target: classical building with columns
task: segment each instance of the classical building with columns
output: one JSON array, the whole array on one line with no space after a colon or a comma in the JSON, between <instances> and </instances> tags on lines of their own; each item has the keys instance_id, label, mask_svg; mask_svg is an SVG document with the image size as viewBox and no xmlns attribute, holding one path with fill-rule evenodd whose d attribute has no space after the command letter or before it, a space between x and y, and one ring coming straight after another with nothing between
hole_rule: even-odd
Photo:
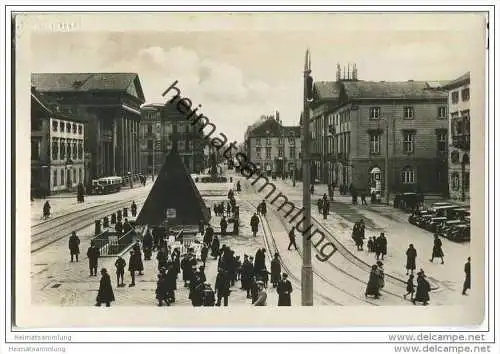
<instances>
[{"instance_id":1,"label":"classical building with columns","mask_svg":"<svg viewBox=\"0 0 500 354\"><path fill-rule=\"evenodd\" d=\"M85 165L86 184L90 183L92 179L108 176L120 176L125 177L130 174L135 175L140 172L139 129L141 116L140 107L145 100L138 74L134 73L32 73L31 78L32 87L44 98L53 102L55 107L63 114L70 115L85 123L85 154L86 158Z\"/></svg>"}]
</instances>

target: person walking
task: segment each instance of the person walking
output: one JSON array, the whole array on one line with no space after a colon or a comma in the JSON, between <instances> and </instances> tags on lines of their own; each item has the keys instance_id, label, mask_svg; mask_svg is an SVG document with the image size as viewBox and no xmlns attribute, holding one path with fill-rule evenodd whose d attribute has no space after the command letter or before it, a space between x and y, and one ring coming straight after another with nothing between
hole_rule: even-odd
<instances>
[{"instance_id":1,"label":"person walking","mask_svg":"<svg viewBox=\"0 0 500 354\"><path fill-rule=\"evenodd\" d=\"M323 219L326 220L329 213L329 209L330 207L329 202L326 198L326 193L323 199L322 207L323 215Z\"/></svg>"},{"instance_id":2,"label":"person walking","mask_svg":"<svg viewBox=\"0 0 500 354\"><path fill-rule=\"evenodd\" d=\"M168 307L170 304L168 300L167 291L167 281L165 271L162 267L162 271L158 274L157 278L157 284L155 292L159 307L163 306L163 302L165 302Z\"/></svg>"},{"instance_id":3,"label":"person walking","mask_svg":"<svg viewBox=\"0 0 500 354\"><path fill-rule=\"evenodd\" d=\"M141 247L139 241L136 241L135 245L133 246L135 261L134 260L136 269L139 273L137 274L143 276L144 264L143 266Z\"/></svg>"},{"instance_id":4,"label":"person walking","mask_svg":"<svg viewBox=\"0 0 500 354\"><path fill-rule=\"evenodd\" d=\"M221 237L224 237L226 234L227 227L228 225L224 215L222 218L220 222L221 233Z\"/></svg>"},{"instance_id":5,"label":"person walking","mask_svg":"<svg viewBox=\"0 0 500 354\"><path fill-rule=\"evenodd\" d=\"M89 264L90 276L97 276L98 259L100 255L100 253L99 249L95 246L95 242L91 240L91 245L88 249L87 254L87 256L89 260Z\"/></svg>"},{"instance_id":6,"label":"person walking","mask_svg":"<svg viewBox=\"0 0 500 354\"><path fill-rule=\"evenodd\" d=\"M410 299L412 302L415 291L414 286L414 276L412 272L409 277L406 284L407 284L406 289L407 293L403 295L404 299L409 295L411 296Z\"/></svg>"},{"instance_id":7,"label":"person walking","mask_svg":"<svg viewBox=\"0 0 500 354\"><path fill-rule=\"evenodd\" d=\"M201 261L203 262L203 266L205 266L207 257L208 257L209 248L207 244L203 244L200 254Z\"/></svg>"},{"instance_id":8,"label":"person walking","mask_svg":"<svg viewBox=\"0 0 500 354\"><path fill-rule=\"evenodd\" d=\"M221 268L220 267L216 278L215 287L217 294L217 301L216 306L221 306L221 301L223 298L224 302L224 306L228 306L228 298L230 294L230 280L227 273L224 269Z\"/></svg>"},{"instance_id":9,"label":"person walking","mask_svg":"<svg viewBox=\"0 0 500 354\"><path fill-rule=\"evenodd\" d=\"M384 257L387 253L387 240L385 237L385 233L382 232L378 238L377 241L378 249L379 253L377 253L377 260L379 259L379 255L381 256L381 260L384 260Z\"/></svg>"},{"instance_id":10,"label":"person walking","mask_svg":"<svg viewBox=\"0 0 500 354\"><path fill-rule=\"evenodd\" d=\"M267 206L265 200L263 200L260 205L260 212L265 218L267 211Z\"/></svg>"},{"instance_id":11,"label":"person walking","mask_svg":"<svg viewBox=\"0 0 500 354\"><path fill-rule=\"evenodd\" d=\"M115 301L115 299L111 283L110 277L105 268L102 268L101 273L101 277L100 284L98 292L96 299L96 306L100 307L102 303L105 303L106 307L110 307L110 302Z\"/></svg>"},{"instance_id":12,"label":"person walking","mask_svg":"<svg viewBox=\"0 0 500 354\"><path fill-rule=\"evenodd\" d=\"M370 296L374 296L375 299L379 299L380 295L379 279L378 266L376 265L372 265L371 270L369 277L369 278L365 292L365 297Z\"/></svg>"},{"instance_id":13,"label":"person walking","mask_svg":"<svg viewBox=\"0 0 500 354\"><path fill-rule=\"evenodd\" d=\"M220 244L219 240L217 236L214 236L213 241L211 245L211 256L215 259L217 259L219 257L220 249Z\"/></svg>"},{"instance_id":14,"label":"person walking","mask_svg":"<svg viewBox=\"0 0 500 354\"><path fill-rule=\"evenodd\" d=\"M465 282L464 280L462 295L467 295L467 290L471 288L471 257L468 257L467 262L466 262L464 267L465 277Z\"/></svg>"},{"instance_id":15,"label":"person walking","mask_svg":"<svg viewBox=\"0 0 500 354\"><path fill-rule=\"evenodd\" d=\"M131 287L135 286L135 272L137 268L136 262L136 258L134 254L134 250L131 250L130 252L129 265L128 269L130 273L131 277L131 282L129 285L129 287Z\"/></svg>"},{"instance_id":16,"label":"person walking","mask_svg":"<svg viewBox=\"0 0 500 354\"><path fill-rule=\"evenodd\" d=\"M416 262L417 252L414 247L413 244L410 244L409 247L406 252L407 259L406 266L406 275L410 274L409 273L409 271L412 275L413 273L416 268Z\"/></svg>"},{"instance_id":17,"label":"person walking","mask_svg":"<svg viewBox=\"0 0 500 354\"><path fill-rule=\"evenodd\" d=\"M126 265L126 261L120 256L119 255L115 262L116 271L117 279L117 287L123 287L124 285L124 270Z\"/></svg>"},{"instance_id":18,"label":"person walking","mask_svg":"<svg viewBox=\"0 0 500 354\"><path fill-rule=\"evenodd\" d=\"M433 262L434 258L441 258L441 264L444 264L444 258L443 260L444 254L442 250L442 241L439 239L438 234L434 234L434 243L433 247L432 256L430 260L430 262Z\"/></svg>"},{"instance_id":19,"label":"person walking","mask_svg":"<svg viewBox=\"0 0 500 354\"><path fill-rule=\"evenodd\" d=\"M43 206L43 219L45 219L45 220L49 218L51 214L51 207L49 201L46 201Z\"/></svg>"},{"instance_id":20,"label":"person walking","mask_svg":"<svg viewBox=\"0 0 500 354\"><path fill-rule=\"evenodd\" d=\"M279 254L275 253L273 260L271 262L271 284L272 282L274 288L276 288L280 280L281 276L281 265L279 259Z\"/></svg>"},{"instance_id":21,"label":"person walking","mask_svg":"<svg viewBox=\"0 0 500 354\"><path fill-rule=\"evenodd\" d=\"M295 230L295 226L293 226L289 233L289 244L287 249L290 250L291 247L293 246L296 251L297 249L296 241Z\"/></svg>"},{"instance_id":22,"label":"person walking","mask_svg":"<svg viewBox=\"0 0 500 354\"><path fill-rule=\"evenodd\" d=\"M78 258L80 251L79 249L80 241L79 237L77 236L75 231L73 231L69 239L68 245L69 247L71 260L69 261L73 262L74 255L76 259L76 262L78 262Z\"/></svg>"},{"instance_id":23,"label":"person walking","mask_svg":"<svg viewBox=\"0 0 500 354\"><path fill-rule=\"evenodd\" d=\"M317 200L318 213L320 214L322 213L323 203L323 198L322 200L321 198Z\"/></svg>"},{"instance_id":24,"label":"person walking","mask_svg":"<svg viewBox=\"0 0 500 354\"><path fill-rule=\"evenodd\" d=\"M253 265L250 261L248 255L244 255L244 260L241 269L241 289L246 291L247 293L247 298L250 299L251 297L251 292L250 294L251 289L253 274L254 274L253 269Z\"/></svg>"},{"instance_id":25,"label":"person walking","mask_svg":"<svg viewBox=\"0 0 500 354\"><path fill-rule=\"evenodd\" d=\"M258 232L259 218L255 212L251 218L250 223L252 231L254 237L256 237L256 233Z\"/></svg>"},{"instance_id":26,"label":"person walking","mask_svg":"<svg viewBox=\"0 0 500 354\"><path fill-rule=\"evenodd\" d=\"M131 211L132 217L136 217L137 213L137 206L134 200L131 205Z\"/></svg>"},{"instance_id":27,"label":"person walking","mask_svg":"<svg viewBox=\"0 0 500 354\"><path fill-rule=\"evenodd\" d=\"M267 294L264 287L264 282L260 281L257 281L256 283L257 285L258 293L256 301L252 304L255 306L267 306Z\"/></svg>"},{"instance_id":28,"label":"person walking","mask_svg":"<svg viewBox=\"0 0 500 354\"><path fill-rule=\"evenodd\" d=\"M209 246L211 245L213 240L214 234L214 230L210 223L208 225L205 230L205 234L204 237L203 242Z\"/></svg>"},{"instance_id":29,"label":"person walking","mask_svg":"<svg viewBox=\"0 0 500 354\"><path fill-rule=\"evenodd\" d=\"M429 293L431 289L430 286L429 282L425 279L426 277L424 271L421 269L417 274L417 288L416 292L415 297L412 301L414 305L418 302L422 302L424 304L422 305L427 305L429 300L430 300Z\"/></svg>"},{"instance_id":30,"label":"person walking","mask_svg":"<svg viewBox=\"0 0 500 354\"><path fill-rule=\"evenodd\" d=\"M146 233L143 238L142 245L143 243L144 256L144 260L151 260L152 255L153 243L153 238L149 229L148 229Z\"/></svg>"},{"instance_id":31,"label":"person walking","mask_svg":"<svg viewBox=\"0 0 500 354\"><path fill-rule=\"evenodd\" d=\"M293 290L291 282L288 279L288 275L285 273L283 273L282 278L283 279L279 281L277 288L278 298L278 306L291 306L291 294Z\"/></svg>"}]
</instances>

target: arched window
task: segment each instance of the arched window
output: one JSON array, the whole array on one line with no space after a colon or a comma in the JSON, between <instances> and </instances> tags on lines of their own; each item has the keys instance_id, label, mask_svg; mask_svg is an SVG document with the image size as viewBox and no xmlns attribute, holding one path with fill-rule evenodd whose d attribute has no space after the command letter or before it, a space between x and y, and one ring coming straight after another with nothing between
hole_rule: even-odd
<instances>
[{"instance_id":1,"label":"arched window","mask_svg":"<svg viewBox=\"0 0 500 354\"><path fill-rule=\"evenodd\" d=\"M413 168L409 166L406 167L401 170L401 183L404 184L414 184L415 182L415 172Z\"/></svg>"},{"instance_id":2,"label":"arched window","mask_svg":"<svg viewBox=\"0 0 500 354\"><path fill-rule=\"evenodd\" d=\"M451 185L452 189L456 191L459 190L460 186L460 177L458 173L456 172L454 172L451 177Z\"/></svg>"},{"instance_id":3,"label":"arched window","mask_svg":"<svg viewBox=\"0 0 500 354\"><path fill-rule=\"evenodd\" d=\"M59 158L59 142L57 138L53 138L52 141L52 160L58 160Z\"/></svg>"},{"instance_id":4,"label":"arched window","mask_svg":"<svg viewBox=\"0 0 500 354\"><path fill-rule=\"evenodd\" d=\"M462 158L462 163L465 164L470 164L470 159L468 154L464 154Z\"/></svg>"}]
</instances>

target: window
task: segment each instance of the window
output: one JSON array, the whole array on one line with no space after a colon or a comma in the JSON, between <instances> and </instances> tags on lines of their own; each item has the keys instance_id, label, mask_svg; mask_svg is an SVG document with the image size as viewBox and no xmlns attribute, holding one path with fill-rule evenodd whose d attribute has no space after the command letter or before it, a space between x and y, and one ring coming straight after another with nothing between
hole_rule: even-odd
<instances>
[{"instance_id":1,"label":"window","mask_svg":"<svg viewBox=\"0 0 500 354\"><path fill-rule=\"evenodd\" d=\"M295 147L291 147L290 146L289 151L290 158L295 158L296 156L296 149Z\"/></svg>"},{"instance_id":2,"label":"window","mask_svg":"<svg viewBox=\"0 0 500 354\"><path fill-rule=\"evenodd\" d=\"M453 91L451 96L452 100L453 105L454 104L458 103L459 99L459 95L458 91L454 91L454 93Z\"/></svg>"},{"instance_id":3,"label":"window","mask_svg":"<svg viewBox=\"0 0 500 354\"><path fill-rule=\"evenodd\" d=\"M71 157L71 144L69 140L67 140L66 149L67 150L66 154L68 159L72 158Z\"/></svg>"},{"instance_id":4,"label":"window","mask_svg":"<svg viewBox=\"0 0 500 354\"><path fill-rule=\"evenodd\" d=\"M452 175L451 180L451 185L453 190L455 191L459 190L460 186L460 178L458 173L456 172L455 171Z\"/></svg>"},{"instance_id":5,"label":"window","mask_svg":"<svg viewBox=\"0 0 500 354\"><path fill-rule=\"evenodd\" d=\"M73 134L76 134L77 132L77 128L76 124L73 124L72 127Z\"/></svg>"},{"instance_id":6,"label":"window","mask_svg":"<svg viewBox=\"0 0 500 354\"><path fill-rule=\"evenodd\" d=\"M266 159L270 159L271 157L271 147L266 147Z\"/></svg>"},{"instance_id":7,"label":"window","mask_svg":"<svg viewBox=\"0 0 500 354\"><path fill-rule=\"evenodd\" d=\"M408 106L403 108L403 115L404 119L414 119L414 108Z\"/></svg>"},{"instance_id":8,"label":"window","mask_svg":"<svg viewBox=\"0 0 500 354\"><path fill-rule=\"evenodd\" d=\"M53 186L56 187L58 182L58 175L57 170L54 170L53 173Z\"/></svg>"},{"instance_id":9,"label":"window","mask_svg":"<svg viewBox=\"0 0 500 354\"><path fill-rule=\"evenodd\" d=\"M83 129L81 124L79 124L78 127L78 134L81 135L83 134Z\"/></svg>"},{"instance_id":10,"label":"window","mask_svg":"<svg viewBox=\"0 0 500 354\"><path fill-rule=\"evenodd\" d=\"M73 159L75 159L76 161L77 157L77 145L76 141L74 142L73 143L73 149L72 153Z\"/></svg>"},{"instance_id":11,"label":"window","mask_svg":"<svg viewBox=\"0 0 500 354\"><path fill-rule=\"evenodd\" d=\"M284 151L285 150L281 147L279 148L278 149L278 155L279 157L283 157Z\"/></svg>"},{"instance_id":12,"label":"window","mask_svg":"<svg viewBox=\"0 0 500 354\"><path fill-rule=\"evenodd\" d=\"M289 145L295 145L295 138L293 137L289 137L288 140Z\"/></svg>"},{"instance_id":13,"label":"window","mask_svg":"<svg viewBox=\"0 0 500 354\"><path fill-rule=\"evenodd\" d=\"M256 138L256 145L261 145L261 138Z\"/></svg>"},{"instance_id":14,"label":"window","mask_svg":"<svg viewBox=\"0 0 500 354\"><path fill-rule=\"evenodd\" d=\"M446 106L442 106L438 107L438 119L447 119L447 111Z\"/></svg>"},{"instance_id":15,"label":"window","mask_svg":"<svg viewBox=\"0 0 500 354\"><path fill-rule=\"evenodd\" d=\"M37 139L33 139L32 137L31 142L31 160L39 160L40 158L40 141Z\"/></svg>"},{"instance_id":16,"label":"window","mask_svg":"<svg viewBox=\"0 0 500 354\"><path fill-rule=\"evenodd\" d=\"M66 131L67 133L71 133L71 123L66 123Z\"/></svg>"},{"instance_id":17,"label":"window","mask_svg":"<svg viewBox=\"0 0 500 354\"><path fill-rule=\"evenodd\" d=\"M463 179L463 185L464 191L468 192L470 188L470 173L468 172L464 172Z\"/></svg>"},{"instance_id":18,"label":"window","mask_svg":"<svg viewBox=\"0 0 500 354\"><path fill-rule=\"evenodd\" d=\"M380 117L380 111L381 113L380 107L371 107L369 110L369 118L373 120L379 119Z\"/></svg>"},{"instance_id":19,"label":"window","mask_svg":"<svg viewBox=\"0 0 500 354\"><path fill-rule=\"evenodd\" d=\"M60 175L61 185L64 185L65 184L64 180L65 182L65 176L64 171L65 173L64 169L61 169L60 171Z\"/></svg>"},{"instance_id":20,"label":"window","mask_svg":"<svg viewBox=\"0 0 500 354\"><path fill-rule=\"evenodd\" d=\"M76 182L76 170L74 170L73 173L73 184L77 183Z\"/></svg>"},{"instance_id":21,"label":"window","mask_svg":"<svg viewBox=\"0 0 500 354\"><path fill-rule=\"evenodd\" d=\"M271 138L266 138L266 145L271 145Z\"/></svg>"},{"instance_id":22,"label":"window","mask_svg":"<svg viewBox=\"0 0 500 354\"><path fill-rule=\"evenodd\" d=\"M52 160L58 160L59 154L59 143L58 139L54 138L53 140L52 138Z\"/></svg>"},{"instance_id":23,"label":"window","mask_svg":"<svg viewBox=\"0 0 500 354\"><path fill-rule=\"evenodd\" d=\"M63 160L66 158L66 152L65 141L66 140L62 139L60 141L60 159Z\"/></svg>"},{"instance_id":24,"label":"window","mask_svg":"<svg viewBox=\"0 0 500 354\"><path fill-rule=\"evenodd\" d=\"M403 152L406 153L412 153L414 152L415 138L415 132L411 131L405 131L403 134Z\"/></svg>"},{"instance_id":25,"label":"window","mask_svg":"<svg viewBox=\"0 0 500 354\"><path fill-rule=\"evenodd\" d=\"M80 142L78 144L78 159L82 159L83 157L83 144L84 143Z\"/></svg>"},{"instance_id":26,"label":"window","mask_svg":"<svg viewBox=\"0 0 500 354\"><path fill-rule=\"evenodd\" d=\"M60 132L64 132L64 126L65 126L64 122L60 122L59 125L59 130Z\"/></svg>"},{"instance_id":27,"label":"window","mask_svg":"<svg viewBox=\"0 0 500 354\"><path fill-rule=\"evenodd\" d=\"M447 132L445 131L438 131L437 134L437 146L438 152L440 152L442 153L447 151Z\"/></svg>"},{"instance_id":28,"label":"window","mask_svg":"<svg viewBox=\"0 0 500 354\"><path fill-rule=\"evenodd\" d=\"M153 150L153 141L154 140L150 139L148 140L147 141L147 149L149 150Z\"/></svg>"},{"instance_id":29,"label":"window","mask_svg":"<svg viewBox=\"0 0 500 354\"><path fill-rule=\"evenodd\" d=\"M406 184L414 184L415 182L415 173L413 168L411 167L405 167L401 172L401 183Z\"/></svg>"},{"instance_id":30,"label":"window","mask_svg":"<svg viewBox=\"0 0 500 354\"><path fill-rule=\"evenodd\" d=\"M79 181L78 179L79 183L81 183L79 182L83 183L83 172L81 167L79 170Z\"/></svg>"},{"instance_id":31,"label":"window","mask_svg":"<svg viewBox=\"0 0 500 354\"><path fill-rule=\"evenodd\" d=\"M54 121L56 120L52 121L52 131L57 132L58 128L58 121Z\"/></svg>"},{"instance_id":32,"label":"window","mask_svg":"<svg viewBox=\"0 0 500 354\"><path fill-rule=\"evenodd\" d=\"M370 133L370 154L380 154L381 137L380 133L376 133L374 132L375 133Z\"/></svg>"},{"instance_id":33,"label":"window","mask_svg":"<svg viewBox=\"0 0 500 354\"><path fill-rule=\"evenodd\" d=\"M152 124L147 124L147 132L148 134L152 134L152 129L153 131Z\"/></svg>"},{"instance_id":34,"label":"window","mask_svg":"<svg viewBox=\"0 0 500 354\"><path fill-rule=\"evenodd\" d=\"M284 141L284 139L280 137L278 140L278 144L281 145L283 145Z\"/></svg>"},{"instance_id":35,"label":"window","mask_svg":"<svg viewBox=\"0 0 500 354\"><path fill-rule=\"evenodd\" d=\"M469 88L464 88L466 89L462 89L461 93L462 99L462 101L468 101L470 97L469 94L470 96Z\"/></svg>"}]
</instances>

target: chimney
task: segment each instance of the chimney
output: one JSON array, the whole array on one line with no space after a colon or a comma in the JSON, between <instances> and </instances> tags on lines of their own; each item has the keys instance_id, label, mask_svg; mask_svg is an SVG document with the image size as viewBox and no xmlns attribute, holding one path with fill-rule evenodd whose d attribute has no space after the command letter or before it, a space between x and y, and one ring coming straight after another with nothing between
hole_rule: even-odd
<instances>
[{"instance_id":1,"label":"chimney","mask_svg":"<svg viewBox=\"0 0 500 354\"><path fill-rule=\"evenodd\" d=\"M276 120L279 122L281 122L279 113L277 110L275 114L276 114Z\"/></svg>"},{"instance_id":2,"label":"chimney","mask_svg":"<svg viewBox=\"0 0 500 354\"><path fill-rule=\"evenodd\" d=\"M357 73L357 68L356 64L353 64L352 78L355 82L356 81L358 80Z\"/></svg>"},{"instance_id":3,"label":"chimney","mask_svg":"<svg viewBox=\"0 0 500 354\"><path fill-rule=\"evenodd\" d=\"M350 80L351 80L350 67L350 63L348 63L347 68L347 79Z\"/></svg>"},{"instance_id":4,"label":"chimney","mask_svg":"<svg viewBox=\"0 0 500 354\"><path fill-rule=\"evenodd\" d=\"M342 80L341 79L341 68L339 63L337 63L336 79L338 81Z\"/></svg>"}]
</instances>

